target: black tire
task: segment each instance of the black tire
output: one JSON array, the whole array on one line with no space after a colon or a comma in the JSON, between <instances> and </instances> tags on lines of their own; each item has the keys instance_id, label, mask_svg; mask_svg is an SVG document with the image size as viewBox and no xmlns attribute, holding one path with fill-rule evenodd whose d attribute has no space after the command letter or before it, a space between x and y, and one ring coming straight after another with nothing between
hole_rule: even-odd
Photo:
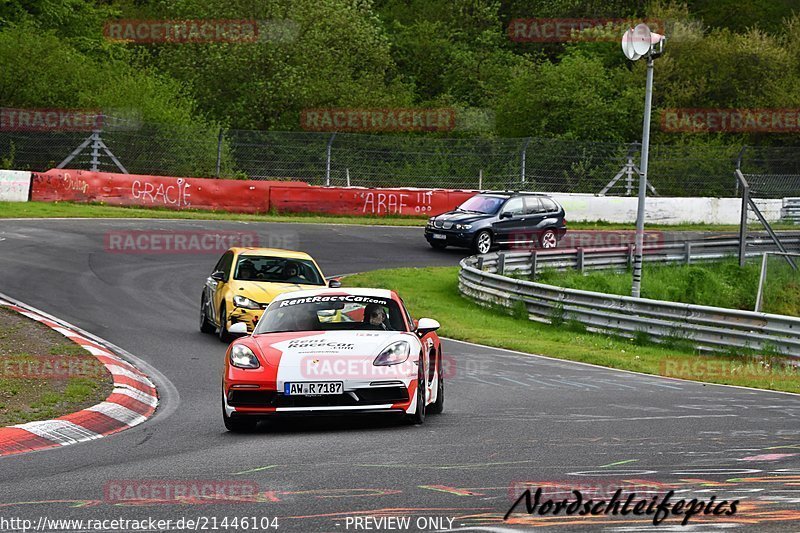
<instances>
[{"instance_id":1,"label":"black tire","mask_svg":"<svg viewBox=\"0 0 800 533\"><path fill-rule=\"evenodd\" d=\"M477 253L481 254L488 253L492 248L494 244L492 233L488 230L482 230L476 234L473 243L473 250Z\"/></svg>"},{"instance_id":2,"label":"black tire","mask_svg":"<svg viewBox=\"0 0 800 533\"><path fill-rule=\"evenodd\" d=\"M556 248L558 244L558 239L554 230L550 229L544 231L540 237L539 243L542 248L547 249Z\"/></svg>"},{"instance_id":3,"label":"black tire","mask_svg":"<svg viewBox=\"0 0 800 533\"><path fill-rule=\"evenodd\" d=\"M224 302L221 306L219 315L220 319L220 324L218 330L218 334L220 341L225 343L229 343L231 339L226 326L227 318Z\"/></svg>"},{"instance_id":4,"label":"black tire","mask_svg":"<svg viewBox=\"0 0 800 533\"><path fill-rule=\"evenodd\" d=\"M251 432L256 429L258 422L258 418L254 417L229 417L225 410L224 400L223 398L222 405L223 422L227 430L233 432Z\"/></svg>"},{"instance_id":5,"label":"black tire","mask_svg":"<svg viewBox=\"0 0 800 533\"><path fill-rule=\"evenodd\" d=\"M206 306L205 294L201 297L200 316L200 331L207 334L215 332L215 328L211 322L208 319L206 312Z\"/></svg>"},{"instance_id":6,"label":"black tire","mask_svg":"<svg viewBox=\"0 0 800 533\"><path fill-rule=\"evenodd\" d=\"M445 397L444 386L444 378L442 368L442 358L440 354L437 360L437 374L438 378L437 391L437 398L435 402L428 407L428 412L431 414L441 414L444 409L444 401Z\"/></svg>"},{"instance_id":7,"label":"black tire","mask_svg":"<svg viewBox=\"0 0 800 533\"><path fill-rule=\"evenodd\" d=\"M433 241L429 241L430 246L434 249L437 250L444 250L447 246L447 244L445 243Z\"/></svg>"},{"instance_id":8,"label":"black tire","mask_svg":"<svg viewBox=\"0 0 800 533\"><path fill-rule=\"evenodd\" d=\"M418 384L416 393L417 399L417 408L415 413L407 416L407 422L410 424L419 425L423 424L426 416L425 393L426 384L425 383L424 357L420 354L420 360L418 372Z\"/></svg>"}]
</instances>

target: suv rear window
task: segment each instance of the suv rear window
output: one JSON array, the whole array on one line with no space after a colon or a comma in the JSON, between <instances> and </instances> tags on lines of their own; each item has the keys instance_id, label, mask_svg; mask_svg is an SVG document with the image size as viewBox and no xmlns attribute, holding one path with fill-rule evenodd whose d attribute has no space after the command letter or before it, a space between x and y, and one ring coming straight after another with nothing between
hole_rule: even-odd
<instances>
[{"instance_id":1,"label":"suv rear window","mask_svg":"<svg viewBox=\"0 0 800 533\"><path fill-rule=\"evenodd\" d=\"M542 203L545 211L548 212L553 212L558 210L558 208L556 204L552 199L544 197L540 198L540 200Z\"/></svg>"}]
</instances>

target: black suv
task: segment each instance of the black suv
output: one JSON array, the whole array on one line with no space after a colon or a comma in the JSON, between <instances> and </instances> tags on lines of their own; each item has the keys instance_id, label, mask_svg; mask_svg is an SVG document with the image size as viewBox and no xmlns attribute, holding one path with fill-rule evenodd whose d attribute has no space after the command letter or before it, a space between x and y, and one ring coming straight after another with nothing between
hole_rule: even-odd
<instances>
[{"instance_id":1,"label":"black suv","mask_svg":"<svg viewBox=\"0 0 800 533\"><path fill-rule=\"evenodd\" d=\"M487 253L497 245L550 248L555 248L566 232L565 210L554 200L546 195L530 193L500 192L487 192L473 196L454 210L430 218L425 228L425 236L432 248L443 249L447 246L466 247L478 253Z\"/></svg>"}]
</instances>

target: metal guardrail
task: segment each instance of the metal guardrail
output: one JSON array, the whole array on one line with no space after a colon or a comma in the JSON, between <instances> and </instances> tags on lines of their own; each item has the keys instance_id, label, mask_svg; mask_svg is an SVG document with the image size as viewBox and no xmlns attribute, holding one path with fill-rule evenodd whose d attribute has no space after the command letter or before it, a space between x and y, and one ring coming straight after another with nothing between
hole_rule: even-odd
<instances>
[{"instance_id":1,"label":"metal guardrail","mask_svg":"<svg viewBox=\"0 0 800 533\"><path fill-rule=\"evenodd\" d=\"M779 315L623 296L558 287L502 275L512 273L523 275L541 271L546 268L594 270L599 269L626 269L631 259L629 247L516 251L467 257L460 262L459 292L480 304L512 309L523 304L530 320L548 323L571 320L580 322L590 331L633 337L643 332L655 340L684 339L705 350L724 351L734 348L775 351L785 355L800 357L800 318ZM688 263L734 257L738 248L738 240L718 240L645 246L645 262ZM766 251L778 250L770 239L748 240L748 255L756 256ZM793 248L800 246L800 237L782 238L783 243Z\"/></svg>"}]
</instances>

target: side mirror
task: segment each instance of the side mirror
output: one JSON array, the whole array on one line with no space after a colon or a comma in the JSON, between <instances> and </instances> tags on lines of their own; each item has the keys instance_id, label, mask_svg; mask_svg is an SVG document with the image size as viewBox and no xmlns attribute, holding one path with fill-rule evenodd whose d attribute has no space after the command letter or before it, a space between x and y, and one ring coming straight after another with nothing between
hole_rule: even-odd
<instances>
[{"instance_id":1,"label":"side mirror","mask_svg":"<svg viewBox=\"0 0 800 533\"><path fill-rule=\"evenodd\" d=\"M420 318L417 323L416 331L420 336L424 336L426 334L439 329L440 325L438 321L430 318Z\"/></svg>"},{"instance_id":2,"label":"side mirror","mask_svg":"<svg viewBox=\"0 0 800 533\"><path fill-rule=\"evenodd\" d=\"M514 215L510 212L502 212L499 216L500 219L505 219L514 217L512 216Z\"/></svg>"},{"instance_id":3,"label":"side mirror","mask_svg":"<svg viewBox=\"0 0 800 533\"><path fill-rule=\"evenodd\" d=\"M245 335L248 333L246 324L242 322L238 322L233 324L228 328L228 333L236 335Z\"/></svg>"},{"instance_id":4,"label":"side mirror","mask_svg":"<svg viewBox=\"0 0 800 533\"><path fill-rule=\"evenodd\" d=\"M331 288L338 288L342 286L341 281L337 279L333 279L329 280L328 285Z\"/></svg>"},{"instance_id":5,"label":"side mirror","mask_svg":"<svg viewBox=\"0 0 800 533\"><path fill-rule=\"evenodd\" d=\"M225 273L222 271L216 271L212 273L210 277L214 280L222 282L225 281Z\"/></svg>"}]
</instances>

